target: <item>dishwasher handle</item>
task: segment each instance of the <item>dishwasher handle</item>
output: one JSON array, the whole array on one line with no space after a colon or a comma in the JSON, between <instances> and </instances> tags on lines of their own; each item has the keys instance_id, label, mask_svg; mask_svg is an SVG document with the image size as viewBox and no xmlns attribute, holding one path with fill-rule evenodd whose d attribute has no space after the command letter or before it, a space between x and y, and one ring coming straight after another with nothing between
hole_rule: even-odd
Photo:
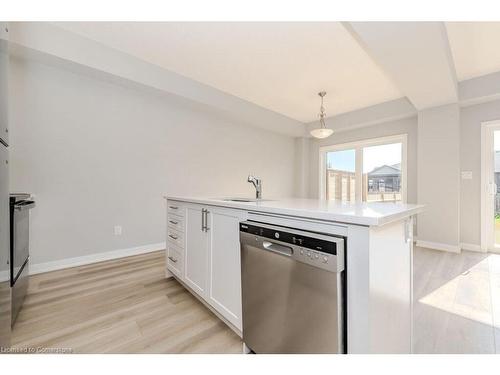
<instances>
[{"instance_id":1,"label":"dishwasher handle","mask_svg":"<svg viewBox=\"0 0 500 375\"><path fill-rule=\"evenodd\" d=\"M263 248L270 251L280 254L280 255L289 256L289 257L293 255L293 248L279 244L274 243L269 241L263 241L262 244Z\"/></svg>"}]
</instances>

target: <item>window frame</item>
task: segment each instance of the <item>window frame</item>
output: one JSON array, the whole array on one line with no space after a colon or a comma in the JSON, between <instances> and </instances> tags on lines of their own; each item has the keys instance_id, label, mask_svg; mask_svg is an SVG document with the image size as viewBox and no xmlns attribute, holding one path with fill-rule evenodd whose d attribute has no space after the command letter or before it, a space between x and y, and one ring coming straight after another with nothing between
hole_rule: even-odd
<instances>
[{"instance_id":1,"label":"window frame","mask_svg":"<svg viewBox=\"0 0 500 375\"><path fill-rule=\"evenodd\" d=\"M320 199L326 199L326 156L328 152L341 151L355 149L355 169L356 182L355 202L362 202L362 192L363 184L361 184L363 171L363 147L377 146L396 143L401 143L402 147L401 164L401 178L402 176L401 193L402 203L407 203L407 142L408 134L398 134L395 135L373 138L362 139L357 141L321 146L319 150L319 195Z\"/></svg>"}]
</instances>

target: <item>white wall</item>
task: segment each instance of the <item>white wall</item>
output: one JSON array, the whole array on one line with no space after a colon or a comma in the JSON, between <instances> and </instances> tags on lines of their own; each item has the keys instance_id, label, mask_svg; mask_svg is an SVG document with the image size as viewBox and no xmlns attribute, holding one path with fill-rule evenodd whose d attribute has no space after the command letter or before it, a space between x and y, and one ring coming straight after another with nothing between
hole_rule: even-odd
<instances>
[{"instance_id":1,"label":"white wall","mask_svg":"<svg viewBox=\"0 0 500 375\"><path fill-rule=\"evenodd\" d=\"M461 142L460 149L461 171L472 171L473 180L461 180L461 219L460 223L461 235L461 242L464 243L480 246L481 210L481 192L480 188L481 180L481 122L500 120L500 100L487 103L470 106L461 109Z\"/></svg>"},{"instance_id":2,"label":"white wall","mask_svg":"<svg viewBox=\"0 0 500 375\"><path fill-rule=\"evenodd\" d=\"M420 111L418 117L418 202L426 205L425 211L418 216L418 245L439 248L452 251L460 251L460 148L460 110L457 103Z\"/></svg>"},{"instance_id":3,"label":"white wall","mask_svg":"<svg viewBox=\"0 0 500 375\"><path fill-rule=\"evenodd\" d=\"M417 170L417 117L411 117L409 118L386 122L372 126L354 129L349 131L343 131L337 132L332 136L322 140L310 139L309 154L309 197L314 198L319 198L319 148L323 146L339 144L373 138L404 134L408 135L407 165L408 171L408 187L407 198L409 203L416 203L417 199L416 182Z\"/></svg>"},{"instance_id":4,"label":"white wall","mask_svg":"<svg viewBox=\"0 0 500 375\"><path fill-rule=\"evenodd\" d=\"M295 183L294 138L231 122L224 117L174 97L158 96L30 61L14 59L12 63L11 90L12 107L11 132L11 190L32 192L36 195L37 207L33 210L31 259L34 264L155 243L164 241L164 203L161 194L221 196L254 194L254 188L245 181L249 172L263 177L264 197L293 196ZM123 226L123 236L114 236L113 227L116 223Z\"/></svg>"},{"instance_id":5,"label":"white wall","mask_svg":"<svg viewBox=\"0 0 500 375\"><path fill-rule=\"evenodd\" d=\"M296 171L295 175L296 177L296 181L295 192L297 197L305 198L309 198L309 190L310 186L309 179L309 150L310 142L309 138L303 137L297 137L295 140L295 155Z\"/></svg>"}]
</instances>

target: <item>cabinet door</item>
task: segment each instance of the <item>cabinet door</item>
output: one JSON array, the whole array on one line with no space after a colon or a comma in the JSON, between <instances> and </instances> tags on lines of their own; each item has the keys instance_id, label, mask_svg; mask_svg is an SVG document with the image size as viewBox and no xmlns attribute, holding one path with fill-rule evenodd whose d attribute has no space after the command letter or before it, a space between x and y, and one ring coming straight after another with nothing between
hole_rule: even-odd
<instances>
[{"instance_id":1,"label":"cabinet door","mask_svg":"<svg viewBox=\"0 0 500 375\"><path fill-rule=\"evenodd\" d=\"M186 232L185 245L185 263L184 267L185 271L185 280L186 284L202 297L207 298L208 268L208 239L207 232L202 230L202 206L192 206L186 208L185 227Z\"/></svg>"},{"instance_id":2,"label":"cabinet door","mask_svg":"<svg viewBox=\"0 0 500 375\"><path fill-rule=\"evenodd\" d=\"M239 224L243 219L241 211L221 208L209 208L209 217L208 222L210 242L209 261L209 289L208 302L222 315L230 322L239 329L242 330L241 310L242 312L241 291L241 274L240 255Z\"/></svg>"}]
</instances>

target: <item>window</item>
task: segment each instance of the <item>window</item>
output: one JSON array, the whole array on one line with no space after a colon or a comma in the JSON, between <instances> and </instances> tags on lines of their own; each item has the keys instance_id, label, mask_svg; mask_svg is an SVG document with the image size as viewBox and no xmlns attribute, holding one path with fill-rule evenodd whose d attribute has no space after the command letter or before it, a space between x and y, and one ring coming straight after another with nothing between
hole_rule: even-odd
<instances>
[{"instance_id":1,"label":"window","mask_svg":"<svg viewBox=\"0 0 500 375\"><path fill-rule=\"evenodd\" d=\"M391 143L372 146L367 146L362 148L363 158L363 180L367 179L372 181L372 187L368 182L368 186L364 187L362 194L363 200L368 202L379 201L402 201L401 188L401 173L402 151L402 142L395 143Z\"/></svg>"},{"instance_id":2,"label":"window","mask_svg":"<svg viewBox=\"0 0 500 375\"><path fill-rule=\"evenodd\" d=\"M355 152L354 148L349 150L344 150L328 152L326 156L327 158L326 181L326 197L331 200L354 201L355 199L356 180L355 173Z\"/></svg>"},{"instance_id":3,"label":"window","mask_svg":"<svg viewBox=\"0 0 500 375\"><path fill-rule=\"evenodd\" d=\"M356 142L323 147L320 148L320 196L327 199L348 202L359 200L371 202L396 201L406 201L406 151L407 135L402 135L372 139Z\"/></svg>"}]
</instances>

